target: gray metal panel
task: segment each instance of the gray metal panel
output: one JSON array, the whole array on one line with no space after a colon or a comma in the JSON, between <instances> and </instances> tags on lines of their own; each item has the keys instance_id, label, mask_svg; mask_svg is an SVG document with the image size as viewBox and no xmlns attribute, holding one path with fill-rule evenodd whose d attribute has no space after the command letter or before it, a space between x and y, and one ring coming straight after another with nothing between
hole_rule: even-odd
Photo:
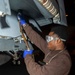
<instances>
[{"instance_id":1,"label":"gray metal panel","mask_svg":"<svg viewBox=\"0 0 75 75\"><path fill-rule=\"evenodd\" d=\"M16 42L12 39L7 39L9 40L5 39L0 39L0 51L12 51L17 52L15 51L23 50L27 49L26 44L25 45L24 41L19 42L21 41ZM33 49L32 45L28 42L28 43L30 47L30 49Z\"/></svg>"},{"instance_id":2,"label":"gray metal panel","mask_svg":"<svg viewBox=\"0 0 75 75\"><path fill-rule=\"evenodd\" d=\"M49 20L47 18L49 16L49 18L51 18L51 15L49 16L50 13L48 11L46 11L46 9L44 7L41 6L43 9L41 9L39 10L39 8L37 6L34 2L33 0L15 0L15 1L14 0L10 0L10 6L12 10L14 10L14 11L18 11L18 9L22 9L25 15L27 15L33 18L33 19L35 19L36 21L39 24L39 26L43 26L47 24L51 24L53 22L50 19ZM43 12L41 13L40 10L43 10L44 9L47 13L45 13L45 15L43 14ZM47 15L47 13L49 14ZM47 15L47 17L45 15ZM18 6L17 6L18 5ZM46 18L45 17L46 17Z\"/></svg>"},{"instance_id":3,"label":"gray metal panel","mask_svg":"<svg viewBox=\"0 0 75 75\"><path fill-rule=\"evenodd\" d=\"M64 0L57 0L59 5L60 15L61 21L59 22L63 25L67 26L67 23L65 10Z\"/></svg>"},{"instance_id":4,"label":"gray metal panel","mask_svg":"<svg viewBox=\"0 0 75 75\"><path fill-rule=\"evenodd\" d=\"M37 20L36 18L38 24L41 26L44 26L52 23L52 19L41 18Z\"/></svg>"},{"instance_id":5,"label":"gray metal panel","mask_svg":"<svg viewBox=\"0 0 75 75\"><path fill-rule=\"evenodd\" d=\"M38 24L40 24L40 26L43 26L47 24L51 24L53 22L50 20L50 18L53 18L53 16L39 3L38 0L9 0L11 9L15 11L18 11L18 9L22 9L26 15L28 15L37 21ZM67 22L66 23L65 8L64 8L64 3L63 3L63 0L58 0L56 1L56 0L51 0L53 4L56 7L56 9L58 9L58 11L60 15L60 23L62 25L63 24L63 25L67 25ZM42 21L41 21L43 19L45 21L45 24L42 23ZM47 18L47 21L46 21ZM50 20L50 22L49 21ZM46 23L46 22L48 22ZM49 19L49 20L48 19Z\"/></svg>"},{"instance_id":6,"label":"gray metal panel","mask_svg":"<svg viewBox=\"0 0 75 75\"><path fill-rule=\"evenodd\" d=\"M41 15L42 17L42 15L33 1L34 0L9 0L11 9L17 11L19 10L17 9L22 9L26 15L28 15L32 17L33 18L39 18Z\"/></svg>"},{"instance_id":7,"label":"gray metal panel","mask_svg":"<svg viewBox=\"0 0 75 75\"><path fill-rule=\"evenodd\" d=\"M0 35L2 36L15 37L16 37L21 35L20 31L19 24L17 20L17 17L13 14L11 15L7 15L6 18L6 23L7 23L9 27L7 28L1 28L1 21L0 24Z\"/></svg>"},{"instance_id":8,"label":"gray metal panel","mask_svg":"<svg viewBox=\"0 0 75 75\"><path fill-rule=\"evenodd\" d=\"M0 0L0 11L1 11L6 14L11 15L10 7L9 0Z\"/></svg>"}]
</instances>

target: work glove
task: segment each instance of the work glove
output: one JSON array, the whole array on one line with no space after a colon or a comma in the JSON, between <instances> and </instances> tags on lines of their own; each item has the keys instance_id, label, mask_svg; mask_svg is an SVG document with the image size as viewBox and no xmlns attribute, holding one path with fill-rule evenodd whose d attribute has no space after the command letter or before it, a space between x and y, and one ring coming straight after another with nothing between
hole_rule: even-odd
<instances>
[{"instance_id":1,"label":"work glove","mask_svg":"<svg viewBox=\"0 0 75 75\"><path fill-rule=\"evenodd\" d=\"M19 12L17 16L17 18L19 21L21 26L26 25L26 22L24 16L23 17L22 13Z\"/></svg>"},{"instance_id":2,"label":"work glove","mask_svg":"<svg viewBox=\"0 0 75 75\"><path fill-rule=\"evenodd\" d=\"M24 50L23 54L23 58L27 57L25 56L28 55L32 55L33 51L34 50Z\"/></svg>"}]
</instances>

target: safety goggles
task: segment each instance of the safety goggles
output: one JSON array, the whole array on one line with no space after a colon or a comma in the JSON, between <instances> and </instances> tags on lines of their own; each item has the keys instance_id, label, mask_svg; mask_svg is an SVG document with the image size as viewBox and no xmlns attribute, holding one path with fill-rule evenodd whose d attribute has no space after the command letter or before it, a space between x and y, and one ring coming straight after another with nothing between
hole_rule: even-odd
<instances>
[{"instance_id":1,"label":"safety goggles","mask_svg":"<svg viewBox=\"0 0 75 75\"><path fill-rule=\"evenodd\" d=\"M50 41L59 39L59 38L50 36L48 35L46 35L46 40L49 44ZM65 40L60 38L62 41L67 41Z\"/></svg>"}]
</instances>

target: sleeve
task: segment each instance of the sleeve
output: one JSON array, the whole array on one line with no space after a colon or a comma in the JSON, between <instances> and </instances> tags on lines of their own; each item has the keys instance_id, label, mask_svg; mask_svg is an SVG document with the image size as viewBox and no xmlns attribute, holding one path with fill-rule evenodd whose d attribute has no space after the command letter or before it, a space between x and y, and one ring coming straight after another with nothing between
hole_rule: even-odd
<instances>
[{"instance_id":1,"label":"sleeve","mask_svg":"<svg viewBox=\"0 0 75 75\"><path fill-rule=\"evenodd\" d=\"M27 70L30 75L68 75L69 72L71 67L71 64L69 59L65 57L65 60L64 57L60 57L60 56L53 59L49 64L42 66L41 66L35 62L33 58L29 55L28 54L24 60L25 61ZM63 59L60 59L61 58Z\"/></svg>"},{"instance_id":2,"label":"sleeve","mask_svg":"<svg viewBox=\"0 0 75 75\"><path fill-rule=\"evenodd\" d=\"M34 44L41 50L42 50L46 55L49 51L47 47L47 42L36 32L28 25L27 24L24 28L25 31L27 35L31 41L32 43L33 41L33 45Z\"/></svg>"}]
</instances>

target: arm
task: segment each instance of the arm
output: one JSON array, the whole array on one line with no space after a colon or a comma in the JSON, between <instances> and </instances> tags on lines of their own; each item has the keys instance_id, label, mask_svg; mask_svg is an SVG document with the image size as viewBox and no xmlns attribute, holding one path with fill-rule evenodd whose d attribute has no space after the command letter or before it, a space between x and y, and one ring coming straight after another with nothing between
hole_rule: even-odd
<instances>
[{"instance_id":1,"label":"arm","mask_svg":"<svg viewBox=\"0 0 75 75\"><path fill-rule=\"evenodd\" d=\"M32 42L41 50L45 53L45 56L49 51L47 47L47 42L36 32L27 24L22 14L20 13L18 13L18 19L20 23L21 27L22 25L27 35Z\"/></svg>"},{"instance_id":2,"label":"arm","mask_svg":"<svg viewBox=\"0 0 75 75\"><path fill-rule=\"evenodd\" d=\"M30 40L40 49L41 49L46 55L49 51L47 47L47 42L36 32L28 25L24 26L23 26L26 33Z\"/></svg>"},{"instance_id":3,"label":"arm","mask_svg":"<svg viewBox=\"0 0 75 75\"><path fill-rule=\"evenodd\" d=\"M68 75L68 74L70 70L71 65L69 59L68 58L63 56L63 55L56 57L47 65L41 66L35 62L33 58L29 55L27 55L25 59L24 57L24 60L26 64L27 69L30 75ZM61 60L61 58L62 58L62 59Z\"/></svg>"}]
</instances>

